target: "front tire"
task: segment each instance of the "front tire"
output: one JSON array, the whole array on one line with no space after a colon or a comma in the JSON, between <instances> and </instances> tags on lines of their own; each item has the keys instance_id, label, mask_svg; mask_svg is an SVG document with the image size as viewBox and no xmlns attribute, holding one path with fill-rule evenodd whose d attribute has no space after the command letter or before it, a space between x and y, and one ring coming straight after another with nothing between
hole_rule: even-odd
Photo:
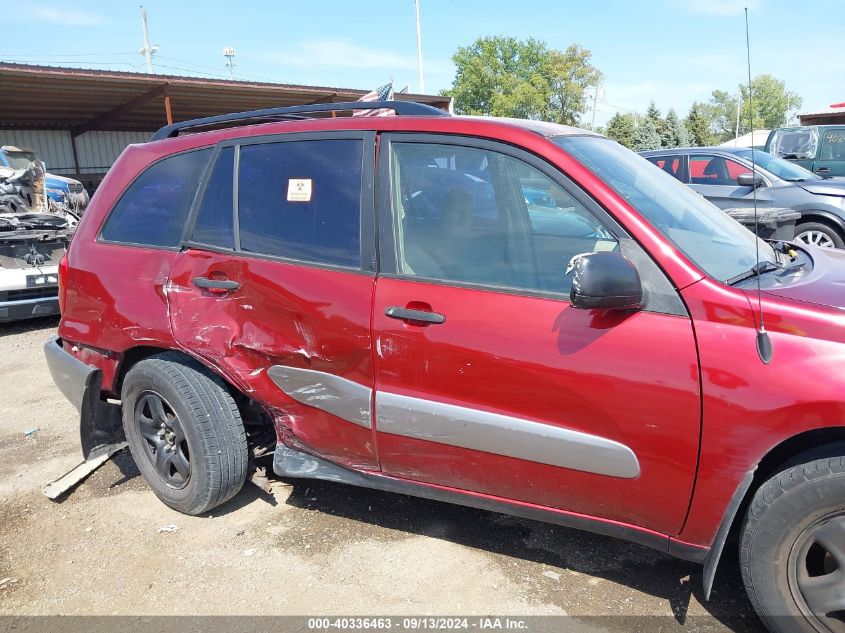
<instances>
[{"instance_id":1,"label":"front tire","mask_svg":"<svg viewBox=\"0 0 845 633\"><path fill-rule=\"evenodd\" d=\"M202 365L177 353L167 352L140 361L127 372L122 387L123 424L130 450L139 469L155 494L169 507L188 515L199 515L229 500L240 490L246 480L248 460L246 435L237 406L222 380L208 372Z\"/></svg>"},{"instance_id":2,"label":"front tire","mask_svg":"<svg viewBox=\"0 0 845 633\"><path fill-rule=\"evenodd\" d=\"M837 230L825 224L817 222L807 222L799 224L796 228L795 242L811 246L823 248L836 248L840 249L845 248L845 241Z\"/></svg>"},{"instance_id":3,"label":"front tire","mask_svg":"<svg viewBox=\"0 0 845 633\"><path fill-rule=\"evenodd\" d=\"M840 454L794 465L772 477L758 489L748 509L742 532L740 557L743 580L750 598L758 614L770 630L785 633L845 633L845 457Z\"/></svg>"}]
</instances>

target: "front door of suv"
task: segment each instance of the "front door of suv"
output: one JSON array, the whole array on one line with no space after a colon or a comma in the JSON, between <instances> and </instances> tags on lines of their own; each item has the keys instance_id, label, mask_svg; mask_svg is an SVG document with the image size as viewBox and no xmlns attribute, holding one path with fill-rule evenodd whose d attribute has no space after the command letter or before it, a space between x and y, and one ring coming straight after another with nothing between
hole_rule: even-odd
<instances>
[{"instance_id":1,"label":"front door of suv","mask_svg":"<svg viewBox=\"0 0 845 633\"><path fill-rule=\"evenodd\" d=\"M279 435L291 443L350 467L377 468L369 413L374 374L370 339L370 320L374 283L374 242L372 193L374 134L366 132L339 132L318 134L293 134L236 140L221 144L195 203L183 249L172 266L168 293L174 338L189 352L216 366L246 394L272 410Z\"/></svg>"},{"instance_id":2,"label":"front door of suv","mask_svg":"<svg viewBox=\"0 0 845 633\"><path fill-rule=\"evenodd\" d=\"M636 524L665 533L676 533L682 525L692 490L699 436L699 382L697 357L691 324L677 295L650 259L611 219L557 170L536 157L504 145L459 137L383 134L379 160L379 200L380 270L375 297L373 329L376 355L375 425L381 470L393 476ZM616 249L636 263L648 292L648 308L633 314L579 310L570 306L568 264L575 255Z\"/></svg>"},{"instance_id":3,"label":"front door of suv","mask_svg":"<svg viewBox=\"0 0 845 633\"><path fill-rule=\"evenodd\" d=\"M739 162L718 154L712 154L703 153L689 155L689 187L699 193L717 206L723 209L740 208L752 206L754 202L754 191L752 187L739 185L737 179L739 175L751 173L751 169ZM771 188L765 184L757 188L756 196L758 205L771 206L772 202Z\"/></svg>"}]
</instances>

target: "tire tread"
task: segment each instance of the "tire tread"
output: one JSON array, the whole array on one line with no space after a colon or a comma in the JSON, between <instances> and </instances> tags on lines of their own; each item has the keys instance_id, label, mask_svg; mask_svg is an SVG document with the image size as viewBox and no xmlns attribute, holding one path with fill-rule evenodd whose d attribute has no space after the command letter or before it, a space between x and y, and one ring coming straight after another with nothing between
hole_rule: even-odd
<instances>
[{"instance_id":1,"label":"tire tread","mask_svg":"<svg viewBox=\"0 0 845 633\"><path fill-rule=\"evenodd\" d=\"M188 411L200 438L200 450L205 457L209 480L204 483L201 496L185 507L176 509L191 515L201 514L229 500L237 494L246 480L248 455L246 434L238 408L222 379L208 371L202 364L177 352L165 352L139 361L126 375L129 382L133 371L149 370L160 375L174 387ZM213 455L219 455L220 459L213 459ZM192 461L197 457L191 454Z\"/></svg>"}]
</instances>

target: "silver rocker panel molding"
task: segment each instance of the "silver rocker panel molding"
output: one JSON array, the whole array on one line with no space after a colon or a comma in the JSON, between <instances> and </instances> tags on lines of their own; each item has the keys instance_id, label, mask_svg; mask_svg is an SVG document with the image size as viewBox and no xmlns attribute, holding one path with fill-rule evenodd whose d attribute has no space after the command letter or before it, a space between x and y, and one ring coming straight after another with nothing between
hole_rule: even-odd
<instances>
[{"instance_id":1,"label":"silver rocker panel molding","mask_svg":"<svg viewBox=\"0 0 845 633\"><path fill-rule=\"evenodd\" d=\"M320 409L364 428L372 428L371 415L372 390L356 382L328 373L314 370L275 365L268 368L268 375L275 384L289 396L300 403Z\"/></svg>"},{"instance_id":2,"label":"silver rocker panel molding","mask_svg":"<svg viewBox=\"0 0 845 633\"><path fill-rule=\"evenodd\" d=\"M637 456L628 446L612 440L586 433L490 412L386 392L378 391L376 395L376 409L377 429L381 432L475 450L570 469L620 478L637 478L641 472Z\"/></svg>"}]
</instances>

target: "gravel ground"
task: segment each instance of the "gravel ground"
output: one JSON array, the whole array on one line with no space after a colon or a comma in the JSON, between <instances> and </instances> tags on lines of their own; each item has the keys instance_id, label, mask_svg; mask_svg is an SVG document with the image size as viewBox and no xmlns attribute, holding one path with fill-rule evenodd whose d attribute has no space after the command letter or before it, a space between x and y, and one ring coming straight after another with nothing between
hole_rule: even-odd
<instances>
[{"instance_id":1,"label":"gravel ground","mask_svg":"<svg viewBox=\"0 0 845 633\"><path fill-rule=\"evenodd\" d=\"M119 453L60 503L43 497L39 487L80 462L76 412L52 384L40 347L58 323L52 318L0 327L0 615L454 615L571 616L541 622L576 626L577 630L653 630L762 631L739 580L734 547L730 545L711 600L703 603L700 567L636 545L568 529L452 505L329 483L273 479L270 495L250 484L233 500L204 517L188 517L167 509L149 490L127 451ZM176 532L158 532L165 525L177 525Z\"/></svg>"}]
</instances>

